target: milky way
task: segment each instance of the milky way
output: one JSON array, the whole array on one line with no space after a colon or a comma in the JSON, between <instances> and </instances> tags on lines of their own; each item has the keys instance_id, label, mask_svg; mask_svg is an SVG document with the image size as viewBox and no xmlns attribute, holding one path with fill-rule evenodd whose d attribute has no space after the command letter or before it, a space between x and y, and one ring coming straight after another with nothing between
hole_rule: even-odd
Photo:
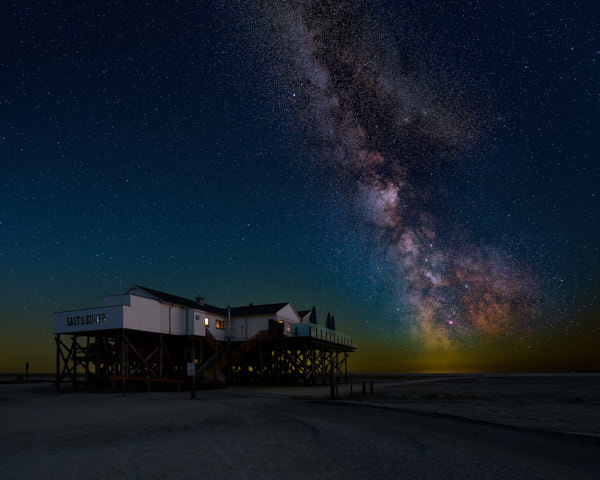
<instances>
[{"instance_id":1,"label":"milky way","mask_svg":"<svg viewBox=\"0 0 600 480\"><path fill-rule=\"evenodd\" d=\"M352 201L374 242L393 266L401 314L398 320L409 324L429 345L448 346L468 335L498 335L527 331L537 316L537 292L534 280L501 247L482 246L450 218L444 218L436 206L441 199L431 175L459 157L461 151L477 143L475 115L461 102L448 95L405 59L395 57L377 45L377 31L355 2L317 0L266 3L261 13L271 19L271 47L283 60L287 82L295 87L294 94L304 99L304 114L315 129L310 133L319 139L322 152L318 159L335 175L337 188Z\"/></svg>"}]
</instances>

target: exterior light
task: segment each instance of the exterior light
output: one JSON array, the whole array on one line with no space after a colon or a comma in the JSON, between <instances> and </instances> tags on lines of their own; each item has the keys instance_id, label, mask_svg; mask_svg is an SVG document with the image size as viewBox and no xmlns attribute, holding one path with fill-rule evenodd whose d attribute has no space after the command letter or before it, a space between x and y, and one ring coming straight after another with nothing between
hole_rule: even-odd
<instances>
[{"instance_id":1,"label":"exterior light","mask_svg":"<svg viewBox=\"0 0 600 480\"><path fill-rule=\"evenodd\" d=\"M209 318L207 317L205 317L204 322L205 326L208 327L209 325Z\"/></svg>"}]
</instances>

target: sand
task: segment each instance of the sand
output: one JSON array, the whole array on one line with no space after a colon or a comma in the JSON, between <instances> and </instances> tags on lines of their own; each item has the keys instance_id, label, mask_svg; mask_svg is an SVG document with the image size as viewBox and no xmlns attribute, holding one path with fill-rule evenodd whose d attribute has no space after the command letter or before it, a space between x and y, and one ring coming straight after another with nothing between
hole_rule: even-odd
<instances>
[{"instance_id":1,"label":"sand","mask_svg":"<svg viewBox=\"0 0 600 480\"><path fill-rule=\"evenodd\" d=\"M349 385L339 385L340 400L329 402L329 388L263 387L237 387L199 392L193 401L188 392L112 393L73 392L68 386L57 393L50 383L0 385L0 479L25 478L207 478L211 479L334 478L489 478L600 479L600 375L409 375L374 379L374 394L361 395L362 379L355 378L351 397Z\"/></svg>"}]
</instances>

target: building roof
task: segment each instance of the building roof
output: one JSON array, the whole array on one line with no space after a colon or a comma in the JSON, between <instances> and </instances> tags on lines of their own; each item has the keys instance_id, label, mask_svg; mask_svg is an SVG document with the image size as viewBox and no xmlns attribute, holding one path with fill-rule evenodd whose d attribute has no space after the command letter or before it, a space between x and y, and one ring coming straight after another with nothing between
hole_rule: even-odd
<instances>
[{"instance_id":1,"label":"building roof","mask_svg":"<svg viewBox=\"0 0 600 480\"><path fill-rule=\"evenodd\" d=\"M127 293L136 288L141 289L160 300L164 302L219 314L223 315L227 315L227 308L222 308L204 303L201 304L193 300L171 294L146 287L137 285L129 289ZM290 302L284 302L282 303L255 305L251 304L246 306L231 307L231 315L242 316L262 315L275 314Z\"/></svg>"},{"instance_id":2,"label":"building roof","mask_svg":"<svg viewBox=\"0 0 600 480\"><path fill-rule=\"evenodd\" d=\"M163 292L142 286L138 285L132 288L138 288L143 290L155 297L164 302L188 307L204 311L212 312L213 313L226 314L226 310L205 303L201 304L193 300ZM131 288L128 292L132 290Z\"/></svg>"},{"instance_id":3,"label":"building roof","mask_svg":"<svg viewBox=\"0 0 600 480\"><path fill-rule=\"evenodd\" d=\"M289 302L281 303L258 305L253 305L251 304L246 306L234 307L231 308L231 315L244 316L274 314L276 313L288 304Z\"/></svg>"},{"instance_id":4,"label":"building roof","mask_svg":"<svg viewBox=\"0 0 600 480\"><path fill-rule=\"evenodd\" d=\"M301 311L303 312L298 312L304 322L305 317L309 317L308 319L310 323L317 324L317 319L316 308L314 305L311 310Z\"/></svg>"}]
</instances>

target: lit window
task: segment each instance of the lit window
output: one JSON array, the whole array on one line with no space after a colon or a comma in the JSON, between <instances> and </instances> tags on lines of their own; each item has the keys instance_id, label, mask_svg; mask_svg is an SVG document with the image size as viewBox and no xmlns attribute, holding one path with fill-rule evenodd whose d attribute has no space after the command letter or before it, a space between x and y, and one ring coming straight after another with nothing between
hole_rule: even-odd
<instances>
[{"instance_id":1,"label":"lit window","mask_svg":"<svg viewBox=\"0 0 600 480\"><path fill-rule=\"evenodd\" d=\"M209 325L209 318L207 317L205 317L204 322L205 326L208 327Z\"/></svg>"},{"instance_id":2,"label":"lit window","mask_svg":"<svg viewBox=\"0 0 600 480\"><path fill-rule=\"evenodd\" d=\"M224 321L222 320L216 320L216 328L219 329L224 329Z\"/></svg>"}]
</instances>

